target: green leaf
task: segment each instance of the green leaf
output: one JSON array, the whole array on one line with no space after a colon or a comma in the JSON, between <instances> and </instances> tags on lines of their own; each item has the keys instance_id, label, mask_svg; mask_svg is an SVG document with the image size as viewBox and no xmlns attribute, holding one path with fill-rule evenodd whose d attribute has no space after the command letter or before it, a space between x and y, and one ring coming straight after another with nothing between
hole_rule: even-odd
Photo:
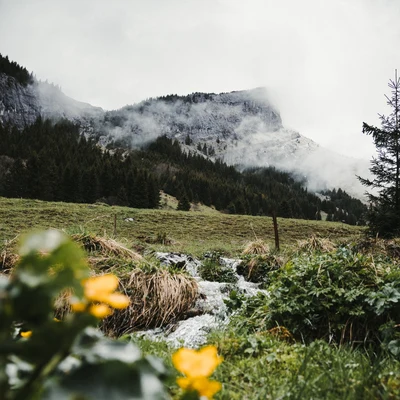
<instances>
[{"instance_id":1,"label":"green leaf","mask_svg":"<svg viewBox=\"0 0 400 400\"><path fill-rule=\"evenodd\" d=\"M399 356L400 354L400 340L393 340L388 343L388 350L395 356Z\"/></svg>"},{"instance_id":2,"label":"green leaf","mask_svg":"<svg viewBox=\"0 0 400 400\"><path fill-rule=\"evenodd\" d=\"M86 364L75 370L70 374L50 381L44 393L43 400L69 400L75 398L90 400L159 400L168 399L163 385L148 363L144 360L136 365L128 365L120 361L108 361L101 364Z\"/></svg>"},{"instance_id":3,"label":"green leaf","mask_svg":"<svg viewBox=\"0 0 400 400\"><path fill-rule=\"evenodd\" d=\"M73 347L73 353L87 361L89 363L97 363L103 361L109 361L116 360L128 363L133 363L137 361L141 358L141 353L138 347L137 347L131 342L126 343L112 340L106 338L96 329L87 327Z\"/></svg>"},{"instance_id":4,"label":"green leaf","mask_svg":"<svg viewBox=\"0 0 400 400\"><path fill-rule=\"evenodd\" d=\"M28 255L32 253L49 253L53 251L59 247L63 243L67 241L67 236L61 232L57 230L52 229L45 231L28 234L23 240L20 247L19 252L22 257Z\"/></svg>"}]
</instances>

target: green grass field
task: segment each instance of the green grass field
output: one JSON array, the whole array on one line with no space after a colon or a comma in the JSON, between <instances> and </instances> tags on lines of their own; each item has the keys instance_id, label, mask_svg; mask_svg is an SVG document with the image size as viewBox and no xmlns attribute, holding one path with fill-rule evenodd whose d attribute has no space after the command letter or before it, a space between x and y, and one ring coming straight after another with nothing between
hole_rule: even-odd
<instances>
[{"instance_id":1,"label":"green grass field","mask_svg":"<svg viewBox=\"0 0 400 400\"><path fill-rule=\"evenodd\" d=\"M277 337L265 329L251 330L250 325L263 320L269 309L260 307L254 315L237 314L227 328L210 333L208 343L217 346L219 353L225 358L213 377L223 384L223 389L214 399L238 400L273 399L391 399L400 398L400 361L386 351L361 346L341 345L331 345L319 339L309 343ZM232 256L240 254L247 243L261 238L274 248L272 218L222 214L203 206L184 212L175 211L176 199L164 195L160 204L166 209L154 210L113 207L102 204L74 204L0 198L0 241L5 245L22 233L35 229L51 228L62 229L70 233L87 232L100 236L113 238L130 248L137 249L146 254L153 250L182 252L201 257L205 251L220 250ZM286 219L278 218L281 246L288 260L298 250L298 240L306 239L314 235L339 243L363 239L365 229L333 222ZM171 366L171 356L175 350L163 342L157 343L138 337L133 333L120 339L136 342L145 354L157 355L164 360L167 366ZM166 384L173 399L181 398L173 376ZM170 245L161 244L157 237L166 237ZM392 262L378 257L372 263ZM397 270L396 263L392 265L393 273ZM114 225L116 219L116 232Z\"/></svg>"},{"instance_id":2,"label":"green grass field","mask_svg":"<svg viewBox=\"0 0 400 400\"><path fill-rule=\"evenodd\" d=\"M232 255L240 253L246 243L256 238L263 239L273 247L274 239L272 219L268 217L258 217L238 215L225 215L208 208L198 211L183 212L171 210L159 210L135 209L124 207L56 202L47 202L35 200L0 198L0 238L2 242L13 239L19 234L33 229L52 228L68 230L82 229L98 235L113 237L132 247L138 246L158 250L184 252L199 256L206 251L217 249L223 250ZM358 238L363 232L363 228L332 222L288 219L278 219L281 245L283 249L295 246L298 240L307 238L314 234L335 241L344 241ZM155 242L159 234L165 234L171 240L171 244L167 246ZM114 232L114 219L116 215L116 232ZM128 218L134 218L133 222L124 221Z\"/></svg>"}]
</instances>

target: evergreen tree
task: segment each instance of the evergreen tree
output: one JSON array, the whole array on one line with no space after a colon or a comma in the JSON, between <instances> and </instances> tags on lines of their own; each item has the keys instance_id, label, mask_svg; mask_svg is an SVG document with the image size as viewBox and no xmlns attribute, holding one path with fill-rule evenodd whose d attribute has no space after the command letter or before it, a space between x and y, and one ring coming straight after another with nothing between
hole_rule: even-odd
<instances>
[{"instance_id":1,"label":"evergreen tree","mask_svg":"<svg viewBox=\"0 0 400 400\"><path fill-rule=\"evenodd\" d=\"M371 135L377 150L377 157L372 159L370 171L374 175L374 179L366 179L359 177L362 184L369 188L377 190L377 194L367 193L371 204L371 210L369 214L369 225L370 233L384 237L392 237L400 234L400 134L399 129L400 107L400 80L397 76L397 69L395 75L395 80L390 80L388 85L391 90L391 97L385 96L387 100L387 104L391 107L392 111L388 116L380 115L381 124L380 128L363 123L363 133Z\"/></svg>"},{"instance_id":2,"label":"evergreen tree","mask_svg":"<svg viewBox=\"0 0 400 400\"><path fill-rule=\"evenodd\" d=\"M180 211L190 211L190 208L191 206L186 194L184 194L180 199L178 203L177 210Z\"/></svg>"}]
</instances>

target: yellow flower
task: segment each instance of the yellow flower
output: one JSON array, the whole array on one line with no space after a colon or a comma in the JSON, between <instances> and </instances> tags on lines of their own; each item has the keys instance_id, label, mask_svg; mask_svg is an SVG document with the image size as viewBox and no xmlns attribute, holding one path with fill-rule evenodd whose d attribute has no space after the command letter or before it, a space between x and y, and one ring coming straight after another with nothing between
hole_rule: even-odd
<instances>
[{"instance_id":1,"label":"yellow flower","mask_svg":"<svg viewBox=\"0 0 400 400\"><path fill-rule=\"evenodd\" d=\"M222 362L223 358L218 356L216 346L207 346L199 350L191 350L193 349L182 348L173 354L172 359L174 365L176 369L188 377L209 377L214 371L217 366Z\"/></svg>"},{"instance_id":2,"label":"yellow flower","mask_svg":"<svg viewBox=\"0 0 400 400\"><path fill-rule=\"evenodd\" d=\"M71 307L74 312L83 312L87 310L93 315L99 318L103 318L111 314L112 310L109 306L118 309L123 309L129 306L130 298L120 293L114 293L118 287L119 281L115 275L109 274L85 279L82 283L84 290L85 301L71 300Z\"/></svg>"},{"instance_id":3,"label":"yellow flower","mask_svg":"<svg viewBox=\"0 0 400 400\"><path fill-rule=\"evenodd\" d=\"M96 317L100 319L107 317L107 316L112 314L112 309L108 306L104 304L94 304L96 305L91 305L89 308L89 312Z\"/></svg>"},{"instance_id":4,"label":"yellow flower","mask_svg":"<svg viewBox=\"0 0 400 400\"><path fill-rule=\"evenodd\" d=\"M90 278L84 281L84 294L87 300L94 302L104 303L109 305L115 308L122 309L128 307L130 301L128 297L122 294L118 293L113 293L118 287L119 282L117 276L110 274Z\"/></svg>"},{"instance_id":5,"label":"yellow flower","mask_svg":"<svg viewBox=\"0 0 400 400\"><path fill-rule=\"evenodd\" d=\"M197 391L198 395L212 399L213 395L219 391L222 386L220 382L208 380L208 378L214 371L217 366L222 362L223 358L218 356L216 346L207 346L199 350L195 350L182 348L172 355L172 361L176 369L187 376L177 378L177 382L180 387L185 390L190 390Z\"/></svg>"},{"instance_id":6,"label":"yellow flower","mask_svg":"<svg viewBox=\"0 0 400 400\"><path fill-rule=\"evenodd\" d=\"M23 331L23 332L21 331L20 333L21 337L26 338L30 338L32 335L32 331Z\"/></svg>"},{"instance_id":7,"label":"yellow flower","mask_svg":"<svg viewBox=\"0 0 400 400\"><path fill-rule=\"evenodd\" d=\"M82 312L86 310L87 304L85 302L71 301L71 308L73 312Z\"/></svg>"},{"instance_id":8,"label":"yellow flower","mask_svg":"<svg viewBox=\"0 0 400 400\"><path fill-rule=\"evenodd\" d=\"M104 297L113 292L118 288L119 283L118 279L115 275L109 274L97 276L86 279L83 283L84 287L84 294L87 299L91 301L97 301L102 302Z\"/></svg>"},{"instance_id":9,"label":"yellow flower","mask_svg":"<svg viewBox=\"0 0 400 400\"><path fill-rule=\"evenodd\" d=\"M193 390L198 392L199 396L203 396L211 400L216 393L221 390L222 386L220 382L216 381L212 381L205 377L189 378L183 377L179 377L181 378L177 378L177 382L180 387L185 390Z\"/></svg>"}]
</instances>

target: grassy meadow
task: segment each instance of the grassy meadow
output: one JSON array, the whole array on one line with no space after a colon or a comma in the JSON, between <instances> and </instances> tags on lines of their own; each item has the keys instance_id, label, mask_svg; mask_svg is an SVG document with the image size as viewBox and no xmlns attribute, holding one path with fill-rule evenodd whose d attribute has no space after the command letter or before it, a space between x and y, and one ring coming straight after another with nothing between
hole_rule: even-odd
<instances>
[{"instance_id":1,"label":"grassy meadow","mask_svg":"<svg viewBox=\"0 0 400 400\"><path fill-rule=\"evenodd\" d=\"M129 246L164 251L178 251L200 256L206 251L218 249L233 255L241 253L246 243L259 237L274 247L274 237L272 219L268 217L260 217L222 214L202 205L199 211L181 212L172 209L174 202L170 195L166 203L163 196L161 203L167 210L136 209L98 204L80 204L57 202L46 202L37 200L0 198L0 238L1 242L14 239L17 235L32 229L53 228L67 230L84 230L98 235L116 238ZM278 219L281 246L284 250L297 246L297 241L315 235L335 241L345 241L355 239L363 234L363 228L332 222L289 219ZM164 245L157 238L166 235L169 245ZM116 217L116 231L114 227L114 218ZM125 220L133 217L133 222Z\"/></svg>"},{"instance_id":2,"label":"grassy meadow","mask_svg":"<svg viewBox=\"0 0 400 400\"><path fill-rule=\"evenodd\" d=\"M212 378L223 383L223 389L214 398L228 400L291 399L400 399L400 318L399 302L400 298L399 243L395 241L390 243L379 242L363 247L354 247L354 243L365 243L364 228L330 222L287 219L278 219L283 262L278 268L270 263L276 261L276 253L248 255L246 259L248 270L270 275L265 287L271 292L270 297L261 296L248 300L240 297L232 297L229 306L235 313L226 329L211 332L207 342L216 346L224 359ZM103 205L55 203L31 200L0 198L0 240L5 248L13 247L18 235L33 229L53 228L65 230L69 233L89 232L100 237L112 238L145 257L141 261L132 256L129 260L117 255L111 260L115 265L110 268L125 282L132 281L129 270L144 264L154 250L182 252L202 258L205 251L219 251L231 256L240 256L247 243L261 239L274 249L274 236L271 218L222 214L205 207L196 207L189 212L175 212L176 200L163 194L160 210L133 209ZM166 382L172 399L181 398L171 363L171 356L175 350L162 342L155 343L129 332L118 340L136 342L144 353L159 356L172 371ZM307 239L313 236L336 244L336 249L321 250L311 245L300 252L298 241ZM147 263L142 273L137 275L138 287L144 285L146 273L157 274L157 265L152 270ZM109 332L118 328L118 314L105 330ZM97 261L92 258L91 265L96 270L104 259L103 254ZM156 300L151 306L157 314L162 311ZM161 287L167 278L163 271L159 281Z\"/></svg>"}]
</instances>

